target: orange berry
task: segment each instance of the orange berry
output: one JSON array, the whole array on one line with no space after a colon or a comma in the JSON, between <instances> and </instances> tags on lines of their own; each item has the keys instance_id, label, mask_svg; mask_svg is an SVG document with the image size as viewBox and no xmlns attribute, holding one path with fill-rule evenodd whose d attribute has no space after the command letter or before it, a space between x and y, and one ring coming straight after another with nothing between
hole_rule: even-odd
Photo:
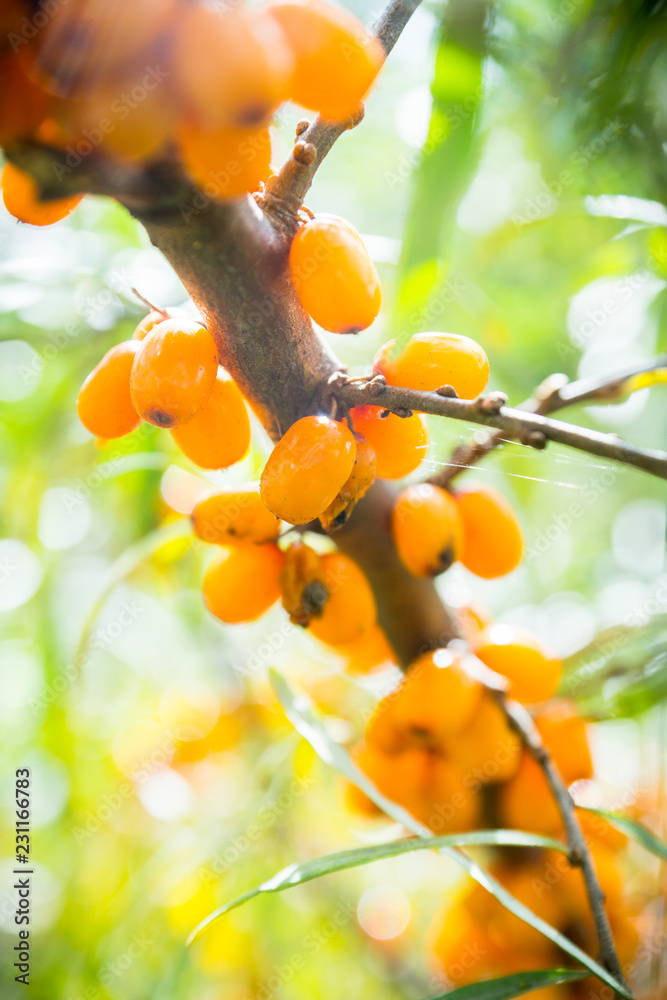
<instances>
[{"instance_id":1,"label":"orange berry","mask_svg":"<svg viewBox=\"0 0 667 1000\"><path fill-rule=\"evenodd\" d=\"M560 702L544 709L535 719L536 724L542 738L564 780L568 784L578 780L591 778L593 774L593 766L588 739L588 728L585 720L566 702Z\"/></svg>"},{"instance_id":2,"label":"orange berry","mask_svg":"<svg viewBox=\"0 0 667 1000\"><path fill-rule=\"evenodd\" d=\"M489 375L489 363L483 348L473 340L465 336L443 333L420 333L410 338L400 352L396 352L396 339L389 341L377 351L373 364L374 372L384 375L388 384L421 391L433 391L443 385L451 385L460 398L469 399L477 397L486 387Z\"/></svg>"},{"instance_id":3,"label":"orange berry","mask_svg":"<svg viewBox=\"0 0 667 1000\"><path fill-rule=\"evenodd\" d=\"M89 98L97 87L109 81L115 71L142 50L167 28L179 0L144 0L136 5L119 0L68 0L49 13L48 19L22 54L22 58L35 79L48 89L62 96Z\"/></svg>"},{"instance_id":4,"label":"orange berry","mask_svg":"<svg viewBox=\"0 0 667 1000\"><path fill-rule=\"evenodd\" d=\"M67 217L82 199L82 195L46 201L40 201L38 187L32 176L10 163L5 163L0 178L3 201L8 212L21 222L37 226L51 225Z\"/></svg>"},{"instance_id":5,"label":"orange berry","mask_svg":"<svg viewBox=\"0 0 667 1000\"><path fill-rule=\"evenodd\" d=\"M498 822L500 827L523 830L548 835L559 835L563 828L562 820L552 792L540 767L528 753L524 752L518 771L510 781L498 788Z\"/></svg>"},{"instance_id":6,"label":"orange berry","mask_svg":"<svg viewBox=\"0 0 667 1000\"><path fill-rule=\"evenodd\" d=\"M437 969L455 987L463 986L506 973L510 955L491 939L483 921L475 920L468 910L465 898L447 908L437 917L431 933L431 946Z\"/></svg>"},{"instance_id":7,"label":"orange berry","mask_svg":"<svg viewBox=\"0 0 667 1000\"><path fill-rule=\"evenodd\" d=\"M242 623L256 620L280 598L280 580L284 559L283 554L275 544L263 545L241 545L225 550L215 557L205 572L203 580L203 596L209 611L222 621L228 623Z\"/></svg>"},{"instance_id":8,"label":"orange berry","mask_svg":"<svg viewBox=\"0 0 667 1000\"><path fill-rule=\"evenodd\" d=\"M324 569L319 555L309 546L299 541L292 544L285 553L285 561L281 581L282 603L284 608L288 613L293 624L307 626L314 615L321 614L329 596Z\"/></svg>"},{"instance_id":9,"label":"orange berry","mask_svg":"<svg viewBox=\"0 0 667 1000\"><path fill-rule=\"evenodd\" d=\"M24 73L17 57L13 54L2 52L0 56L0 92L2 96L0 107L0 144L4 146L16 139L34 132L50 112L52 97L41 88L35 85Z\"/></svg>"},{"instance_id":10,"label":"orange berry","mask_svg":"<svg viewBox=\"0 0 667 1000\"><path fill-rule=\"evenodd\" d=\"M230 545L241 543L250 543L259 544L275 540L280 533L281 522L269 512L260 498L258 484L245 487L224 487L208 493L195 503L192 513L193 526L195 535L207 543Z\"/></svg>"},{"instance_id":11,"label":"orange berry","mask_svg":"<svg viewBox=\"0 0 667 1000\"><path fill-rule=\"evenodd\" d=\"M356 640L336 647L336 652L345 657L347 661L345 668L351 672L361 674L368 674L379 668L396 663L396 657L381 628L377 626L368 630Z\"/></svg>"},{"instance_id":12,"label":"orange berry","mask_svg":"<svg viewBox=\"0 0 667 1000\"><path fill-rule=\"evenodd\" d=\"M192 4L187 8L178 30L174 58L177 81L201 125L213 129L227 124L238 127L264 124L276 108L288 95L289 82L293 66L293 56L281 29L265 12L230 7L214 10L199 4Z\"/></svg>"},{"instance_id":13,"label":"orange berry","mask_svg":"<svg viewBox=\"0 0 667 1000\"><path fill-rule=\"evenodd\" d=\"M290 97L296 103L320 113L325 118L336 121L350 117L357 109L373 82L384 59L384 50L378 41L369 37L361 23L347 12L316 0L305 0L305 2L280 2L271 4L268 10L281 26L294 53L296 61L290 88Z\"/></svg>"},{"instance_id":14,"label":"orange berry","mask_svg":"<svg viewBox=\"0 0 667 1000\"><path fill-rule=\"evenodd\" d=\"M197 322L183 319L160 322L139 344L132 371L131 390L133 405L142 418L158 427L173 427L191 420L210 398L216 384L218 361L216 347L208 331Z\"/></svg>"},{"instance_id":15,"label":"orange berry","mask_svg":"<svg viewBox=\"0 0 667 1000\"><path fill-rule=\"evenodd\" d=\"M353 755L359 768L363 771L383 795L402 806L416 818L423 810L430 766L430 755L422 750L409 750L395 756L386 755L376 748L364 746ZM348 801L352 808L370 815L378 814L379 810L360 790L355 788L351 791Z\"/></svg>"},{"instance_id":16,"label":"orange berry","mask_svg":"<svg viewBox=\"0 0 667 1000\"><path fill-rule=\"evenodd\" d=\"M475 643L475 653L489 668L507 678L511 682L510 693L513 699L528 704L544 701L556 693L562 673L562 662L548 655L535 637L524 631L507 625L493 625L479 635Z\"/></svg>"},{"instance_id":17,"label":"orange berry","mask_svg":"<svg viewBox=\"0 0 667 1000\"><path fill-rule=\"evenodd\" d=\"M485 485L471 489L461 490L454 495L463 529L463 539L460 560L467 569L484 579L493 579L513 571L520 563L523 553L523 538L518 522L510 506L501 494Z\"/></svg>"},{"instance_id":18,"label":"orange berry","mask_svg":"<svg viewBox=\"0 0 667 1000\"><path fill-rule=\"evenodd\" d=\"M350 411L355 430L367 438L376 455L376 475L380 478L392 480L402 478L415 471L425 456L428 448L428 429L425 417L421 414L414 414L408 417L399 417L392 413L382 416L387 411L375 406L357 406Z\"/></svg>"},{"instance_id":19,"label":"orange berry","mask_svg":"<svg viewBox=\"0 0 667 1000\"><path fill-rule=\"evenodd\" d=\"M212 392L202 408L186 423L172 429L171 434L182 453L200 467L208 469L224 469L243 459L249 450L251 435L249 419L243 398L235 382L223 369L219 369Z\"/></svg>"},{"instance_id":20,"label":"orange berry","mask_svg":"<svg viewBox=\"0 0 667 1000\"><path fill-rule=\"evenodd\" d=\"M291 276L298 296L309 315L323 328L333 333L354 334L369 327L378 314L381 303L381 285L376 269L357 230L344 219L334 215L322 214L303 225L296 234L290 247L289 262Z\"/></svg>"},{"instance_id":21,"label":"orange berry","mask_svg":"<svg viewBox=\"0 0 667 1000\"><path fill-rule=\"evenodd\" d=\"M147 160L157 155L170 139L175 123L175 115L173 99L164 82L157 83L152 90L138 85L143 95L140 101L135 101L130 94L121 95L122 84L115 78L99 87L86 100L67 102L62 112L62 124L74 135L73 142L75 146L79 136L89 134L99 136L98 152L129 162Z\"/></svg>"},{"instance_id":22,"label":"orange berry","mask_svg":"<svg viewBox=\"0 0 667 1000\"><path fill-rule=\"evenodd\" d=\"M416 576L435 576L449 568L457 557L461 546L461 529L456 504L448 492L434 485L424 483L407 486L398 496L392 514L392 534L399 555L406 568Z\"/></svg>"},{"instance_id":23,"label":"orange berry","mask_svg":"<svg viewBox=\"0 0 667 1000\"><path fill-rule=\"evenodd\" d=\"M134 341L125 341L111 348L83 383L77 399L77 410L79 418L89 432L99 438L110 439L121 437L135 429L141 421L133 407L130 394L130 378L132 367L138 344Z\"/></svg>"},{"instance_id":24,"label":"orange berry","mask_svg":"<svg viewBox=\"0 0 667 1000\"><path fill-rule=\"evenodd\" d=\"M589 843L600 843L614 851L618 851L625 847L628 841L628 837L609 823L604 817L595 813L589 812L584 809L578 809L577 816L583 832Z\"/></svg>"},{"instance_id":25,"label":"orange berry","mask_svg":"<svg viewBox=\"0 0 667 1000\"><path fill-rule=\"evenodd\" d=\"M374 481L376 461L375 453L369 442L361 435L355 434L357 448L354 465L349 477L333 501L320 516L320 522L326 531L332 531L346 523L358 501L363 497Z\"/></svg>"},{"instance_id":26,"label":"orange berry","mask_svg":"<svg viewBox=\"0 0 667 1000\"><path fill-rule=\"evenodd\" d=\"M468 676L455 656L447 650L441 649L423 654L411 666L400 688L390 697L392 713L408 742L436 749L444 748L450 738L461 732L471 720L480 702L482 691L480 684Z\"/></svg>"},{"instance_id":27,"label":"orange berry","mask_svg":"<svg viewBox=\"0 0 667 1000\"><path fill-rule=\"evenodd\" d=\"M141 341L160 323L169 318L165 313L158 310L153 310L139 322L132 335L133 340Z\"/></svg>"},{"instance_id":28,"label":"orange berry","mask_svg":"<svg viewBox=\"0 0 667 1000\"><path fill-rule=\"evenodd\" d=\"M331 504L350 476L356 456L356 440L346 425L325 416L307 416L296 421L287 431L275 447L268 459L261 478L260 491L265 504L272 513L292 524L305 524L320 516Z\"/></svg>"},{"instance_id":29,"label":"orange berry","mask_svg":"<svg viewBox=\"0 0 667 1000\"><path fill-rule=\"evenodd\" d=\"M177 137L184 165L191 178L211 199L223 201L230 197L240 196L257 189L270 173L271 147L270 133L267 127L243 128L226 127L211 132L193 125L181 125Z\"/></svg>"},{"instance_id":30,"label":"orange berry","mask_svg":"<svg viewBox=\"0 0 667 1000\"><path fill-rule=\"evenodd\" d=\"M454 609L461 630L464 638L471 644L477 641L480 634L485 628L489 627L490 620L486 614L478 607L471 604L467 604Z\"/></svg>"},{"instance_id":31,"label":"orange berry","mask_svg":"<svg viewBox=\"0 0 667 1000\"><path fill-rule=\"evenodd\" d=\"M483 784L508 781L517 771L521 762L522 746L520 738L511 728L502 710L488 693L484 693L471 719L456 741L451 742L449 751L452 757L461 767L466 775Z\"/></svg>"},{"instance_id":32,"label":"orange berry","mask_svg":"<svg viewBox=\"0 0 667 1000\"><path fill-rule=\"evenodd\" d=\"M537 873L534 864L502 868L494 873L499 882L515 897L545 921L553 926L563 926L565 916L558 896L547 883L536 877ZM512 952L518 951L527 954L545 954L554 947L541 933L504 908L491 896L489 907L490 914L486 925L490 935L496 943Z\"/></svg>"},{"instance_id":33,"label":"orange berry","mask_svg":"<svg viewBox=\"0 0 667 1000\"><path fill-rule=\"evenodd\" d=\"M464 772L456 760L444 759L433 752L430 756L430 766L423 808L416 816L436 834L442 834L469 831L480 825L482 807L482 800L478 791L466 785Z\"/></svg>"},{"instance_id":34,"label":"orange berry","mask_svg":"<svg viewBox=\"0 0 667 1000\"><path fill-rule=\"evenodd\" d=\"M321 557L321 565L328 591L328 596L321 613L313 615L309 624L309 629L313 635L327 644L335 646L353 641L375 626L377 615L375 599L369 583L355 562L341 552L332 552Z\"/></svg>"}]
</instances>

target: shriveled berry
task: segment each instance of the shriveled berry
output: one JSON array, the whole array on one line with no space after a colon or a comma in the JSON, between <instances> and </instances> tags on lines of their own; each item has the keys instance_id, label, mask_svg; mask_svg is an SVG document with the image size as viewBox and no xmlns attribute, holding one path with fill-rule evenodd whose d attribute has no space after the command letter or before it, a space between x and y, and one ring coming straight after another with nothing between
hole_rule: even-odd
<instances>
[{"instance_id":1,"label":"shriveled berry","mask_svg":"<svg viewBox=\"0 0 667 1000\"><path fill-rule=\"evenodd\" d=\"M218 362L216 346L206 328L193 320L166 320L159 324L140 342L134 361L131 378L131 390L133 405L142 418L158 427L174 427L191 420L204 405L212 394L216 381Z\"/></svg>"},{"instance_id":2,"label":"shriveled berry","mask_svg":"<svg viewBox=\"0 0 667 1000\"><path fill-rule=\"evenodd\" d=\"M450 494L436 486L425 483L407 486L398 496L392 514L392 533L399 556L408 570L417 576L435 576L447 569L457 559L461 546L461 527L456 506Z\"/></svg>"},{"instance_id":3,"label":"shriveled berry","mask_svg":"<svg viewBox=\"0 0 667 1000\"><path fill-rule=\"evenodd\" d=\"M385 415L387 411L375 406L359 406L353 408L351 412L354 428L368 440L376 455L376 475L380 478L395 480L404 477L417 469L428 449L428 429L425 417L421 414L413 414L407 417L400 417L392 413Z\"/></svg>"},{"instance_id":4,"label":"shriveled berry","mask_svg":"<svg viewBox=\"0 0 667 1000\"><path fill-rule=\"evenodd\" d=\"M321 214L303 225L292 241L289 258L290 271L295 288L303 306L316 323L328 331L341 334L353 334L367 328L377 316L381 303L381 287L377 271L356 229L339 216Z\"/></svg>"},{"instance_id":5,"label":"shriveled berry","mask_svg":"<svg viewBox=\"0 0 667 1000\"><path fill-rule=\"evenodd\" d=\"M236 384L226 372L220 368L211 394L202 408L186 423L176 427L171 432L174 440L183 454L202 468L213 469L224 469L243 459L249 450L251 435L248 413L242 396Z\"/></svg>"},{"instance_id":6,"label":"shriveled berry","mask_svg":"<svg viewBox=\"0 0 667 1000\"><path fill-rule=\"evenodd\" d=\"M268 459L261 478L260 491L265 504L272 513L292 524L306 524L323 513L335 498L350 476L356 455L356 440L346 425L325 416L307 416L295 422L276 445Z\"/></svg>"},{"instance_id":7,"label":"shriveled berry","mask_svg":"<svg viewBox=\"0 0 667 1000\"><path fill-rule=\"evenodd\" d=\"M249 543L259 544L275 540L279 535L282 522L269 512L260 497L258 485L250 485L246 487L229 486L210 492L197 501L192 511L193 528L196 536L208 543L227 545Z\"/></svg>"},{"instance_id":8,"label":"shriveled berry","mask_svg":"<svg viewBox=\"0 0 667 1000\"><path fill-rule=\"evenodd\" d=\"M283 554L275 544L268 543L264 545L239 545L225 550L216 556L205 572L203 580L203 593L205 602L209 610L222 621L230 624L254 621L268 610L280 597L280 580L284 559Z\"/></svg>"},{"instance_id":9,"label":"shriveled berry","mask_svg":"<svg viewBox=\"0 0 667 1000\"><path fill-rule=\"evenodd\" d=\"M320 557L313 548L298 540L286 550L284 567L281 579L282 603L284 608L288 613L293 624L307 626L313 617L321 614L329 597L329 590L323 565Z\"/></svg>"},{"instance_id":10,"label":"shriveled berry","mask_svg":"<svg viewBox=\"0 0 667 1000\"><path fill-rule=\"evenodd\" d=\"M461 335L429 332L414 335L400 351L396 351L396 340L391 340L378 350L373 363L373 371L384 376L388 384L416 390L433 391L443 385L451 385L459 397L467 399L475 398L486 388L489 375L489 363L483 348L472 339Z\"/></svg>"},{"instance_id":11,"label":"shriveled berry","mask_svg":"<svg viewBox=\"0 0 667 1000\"><path fill-rule=\"evenodd\" d=\"M80 420L91 434L104 439L118 438L130 432L139 425L140 420L132 404L130 393L130 376L135 355L138 348L138 342L130 340L118 344L111 348L83 383L77 399L77 411Z\"/></svg>"},{"instance_id":12,"label":"shriveled berry","mask_svg":"<svg viewBox=\"0 0 667 1000\"><path fill-rule=\"evenodd\" d=\"M349 477L334 500L320 516L320 522L325 530L333 531L346 523L359 500L363 497L374 481L376 461L375 453L369 442L362 435L354 434L357 446L355 461Z\"/></svg>"}]
</instances>

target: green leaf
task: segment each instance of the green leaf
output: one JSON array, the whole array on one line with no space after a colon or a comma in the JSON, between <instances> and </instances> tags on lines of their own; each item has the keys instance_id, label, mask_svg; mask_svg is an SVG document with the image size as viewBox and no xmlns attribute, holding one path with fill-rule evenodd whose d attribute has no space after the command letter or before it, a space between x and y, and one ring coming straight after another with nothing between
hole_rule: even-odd
<instances>
[{"instance_id":1,"label":"green leaf","mask_svg":"<svg viewBox=\"0 0 667 1000\"><path fill-rule=\"evenodd\" d=\"M644 825L621 814L613 811L592 807L578 806L579 809L598 815L606 819L609 823L628 835L647 850L662 860L667 862L667 844L656 836Z\"/></svg>"},{"instance_id":2,"label":"green leaf","mask_svg":"<svg viewBox=\"0 0 667 1000\"><path fill-rule=\"evenodd\" d=\"M507 1000L541 988L582 979L589 974L580 970L558 969L525 972L467 985L433 998L432 1000L488 1000Z\"/></svg>"},{"instance_id":3,"label":"green leaf","mask_svg":"<svg viewBox=\"0 0 667 1000\"><path fill-rule=\"evenodd\" d=\"M188 939L187 944L191 944L201 931L217 918L261 894L281 891L323 876L391 857L420 850L448 847L501 845L506 846L540 847L568 852L566 845L554 839L520 831L508 830L485 830L459 834L425 838L417 837L329 854L300 864L293 864L282 870L270 879L212 912L194 929Z\"/></svg>"},{"instance_id":4,"label":"green leaf","mask_svg":"<svg viewBox=\"0 0 667 1000\"><path fill-rule=\"evenodd\" d=\"M412 817L408 811L382 794L364 773L359 770L345 750L328 736L310 700L302 693L295 691L280 673L271 668L270 678L275 693L289 720L295 728L311 745L321 759L349 781L356 785L386 814L419 837L434 839L430 830ZM632 1000L632 995L599 964L565 936L545 922L507 891L489 872L455 847L443 847L440 851L465 870L484 888L488 891L508 910L538 931L583 965L621 996Z\"/></svg>"}]
</instances>

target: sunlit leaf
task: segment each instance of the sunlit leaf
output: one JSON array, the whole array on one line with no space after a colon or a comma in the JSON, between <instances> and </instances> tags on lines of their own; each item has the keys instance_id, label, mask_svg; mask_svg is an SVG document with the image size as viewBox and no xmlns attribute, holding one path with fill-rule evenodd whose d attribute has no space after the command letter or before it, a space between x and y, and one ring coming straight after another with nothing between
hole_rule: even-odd
<instances>
[{"instance_id":1,"label":"sunlit leaf","mask_svg":"<svg viewBox=\"0 0 667 1000\"><path fill-rule=\"evenodd\" d=\"M554 969L552 970L539 970L515 974L464 986L433 998L431 1000L508 1000L539 989L585 978L588 974L578 970Z\"/></svg>"}]
</instances>

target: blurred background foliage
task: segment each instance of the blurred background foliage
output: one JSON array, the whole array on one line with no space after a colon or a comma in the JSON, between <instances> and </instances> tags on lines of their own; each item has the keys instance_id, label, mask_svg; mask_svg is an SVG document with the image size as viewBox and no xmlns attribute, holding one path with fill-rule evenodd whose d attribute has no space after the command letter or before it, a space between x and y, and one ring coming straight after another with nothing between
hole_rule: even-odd
<instances>
[{"instance_id":1,"label":"blurred background foliage","mask_svg":"<svg viewBox=\"0 0 667 1000\"><path fill-rule=\"evenodd\" d=\"M312 693L340 741L352 741L385 678L345 673L343 660L287 624L278 607L255 625L224 627L204 612L198 585L209 553L191 542L183 518L193 471L165 433L145 425L127 439L99 448L77 421L74 400L85 374L144 314L131 289L164 306L186 306L183 288L127 213L112 202L89 197L69 220L41 232L0 217L0 628L3 886L10 885L14 770L27 765L34 771L34 1000L207 1000L270 997L425 996L437 988L424 943L429 922L456 889L460 875L440 856L407 855L260 900L220 921L186 954L182 944L192 926L218 904L291 862L394 834L389 824L367 825L347 812L339 784L292 731L268 690L266 668L276 665ZM411 20L370 99L364 124L340 140L319 174L308 207L342 214L361 230L382 274L386 306L375 325L357 338L331 338L352 371L365 371L379 343L420 330L450 330L480 339L491 359L492 385L519 403L550 373L603 374L666 350L667 209L665 205L665 3L634 0L453 0L445 6L427 2ZM593 803L635 810L657 833L665 833L666 618L664 483L557 446L537 453L509 441L470 475L502 489L520 512L528 550L521 569L499 582L478 581L456 565L440 582L453 605L473 603L501 622L526 625L568 661L564 690L592 715L597 782L586 791ZM620 405L580 407L566 418L620 434L639 444L665 447L667 414L663 388L642 389ZM660 918L658 862L630 854L627 890L656 900L641 919L645 939ZM431 420L432 445L420 474L434 470L474 429ZM242 464L210 481L229 483L256 477L269 448L256 425L253 452ZM299 109L289 108L277 122L276 163L289 147ZM11 890L0 910L3 952L15 944ZM23 995L8 975L2 997ZM356 3L356 13L371 20L371 4Z\"/></svg>"}]
</instances>

